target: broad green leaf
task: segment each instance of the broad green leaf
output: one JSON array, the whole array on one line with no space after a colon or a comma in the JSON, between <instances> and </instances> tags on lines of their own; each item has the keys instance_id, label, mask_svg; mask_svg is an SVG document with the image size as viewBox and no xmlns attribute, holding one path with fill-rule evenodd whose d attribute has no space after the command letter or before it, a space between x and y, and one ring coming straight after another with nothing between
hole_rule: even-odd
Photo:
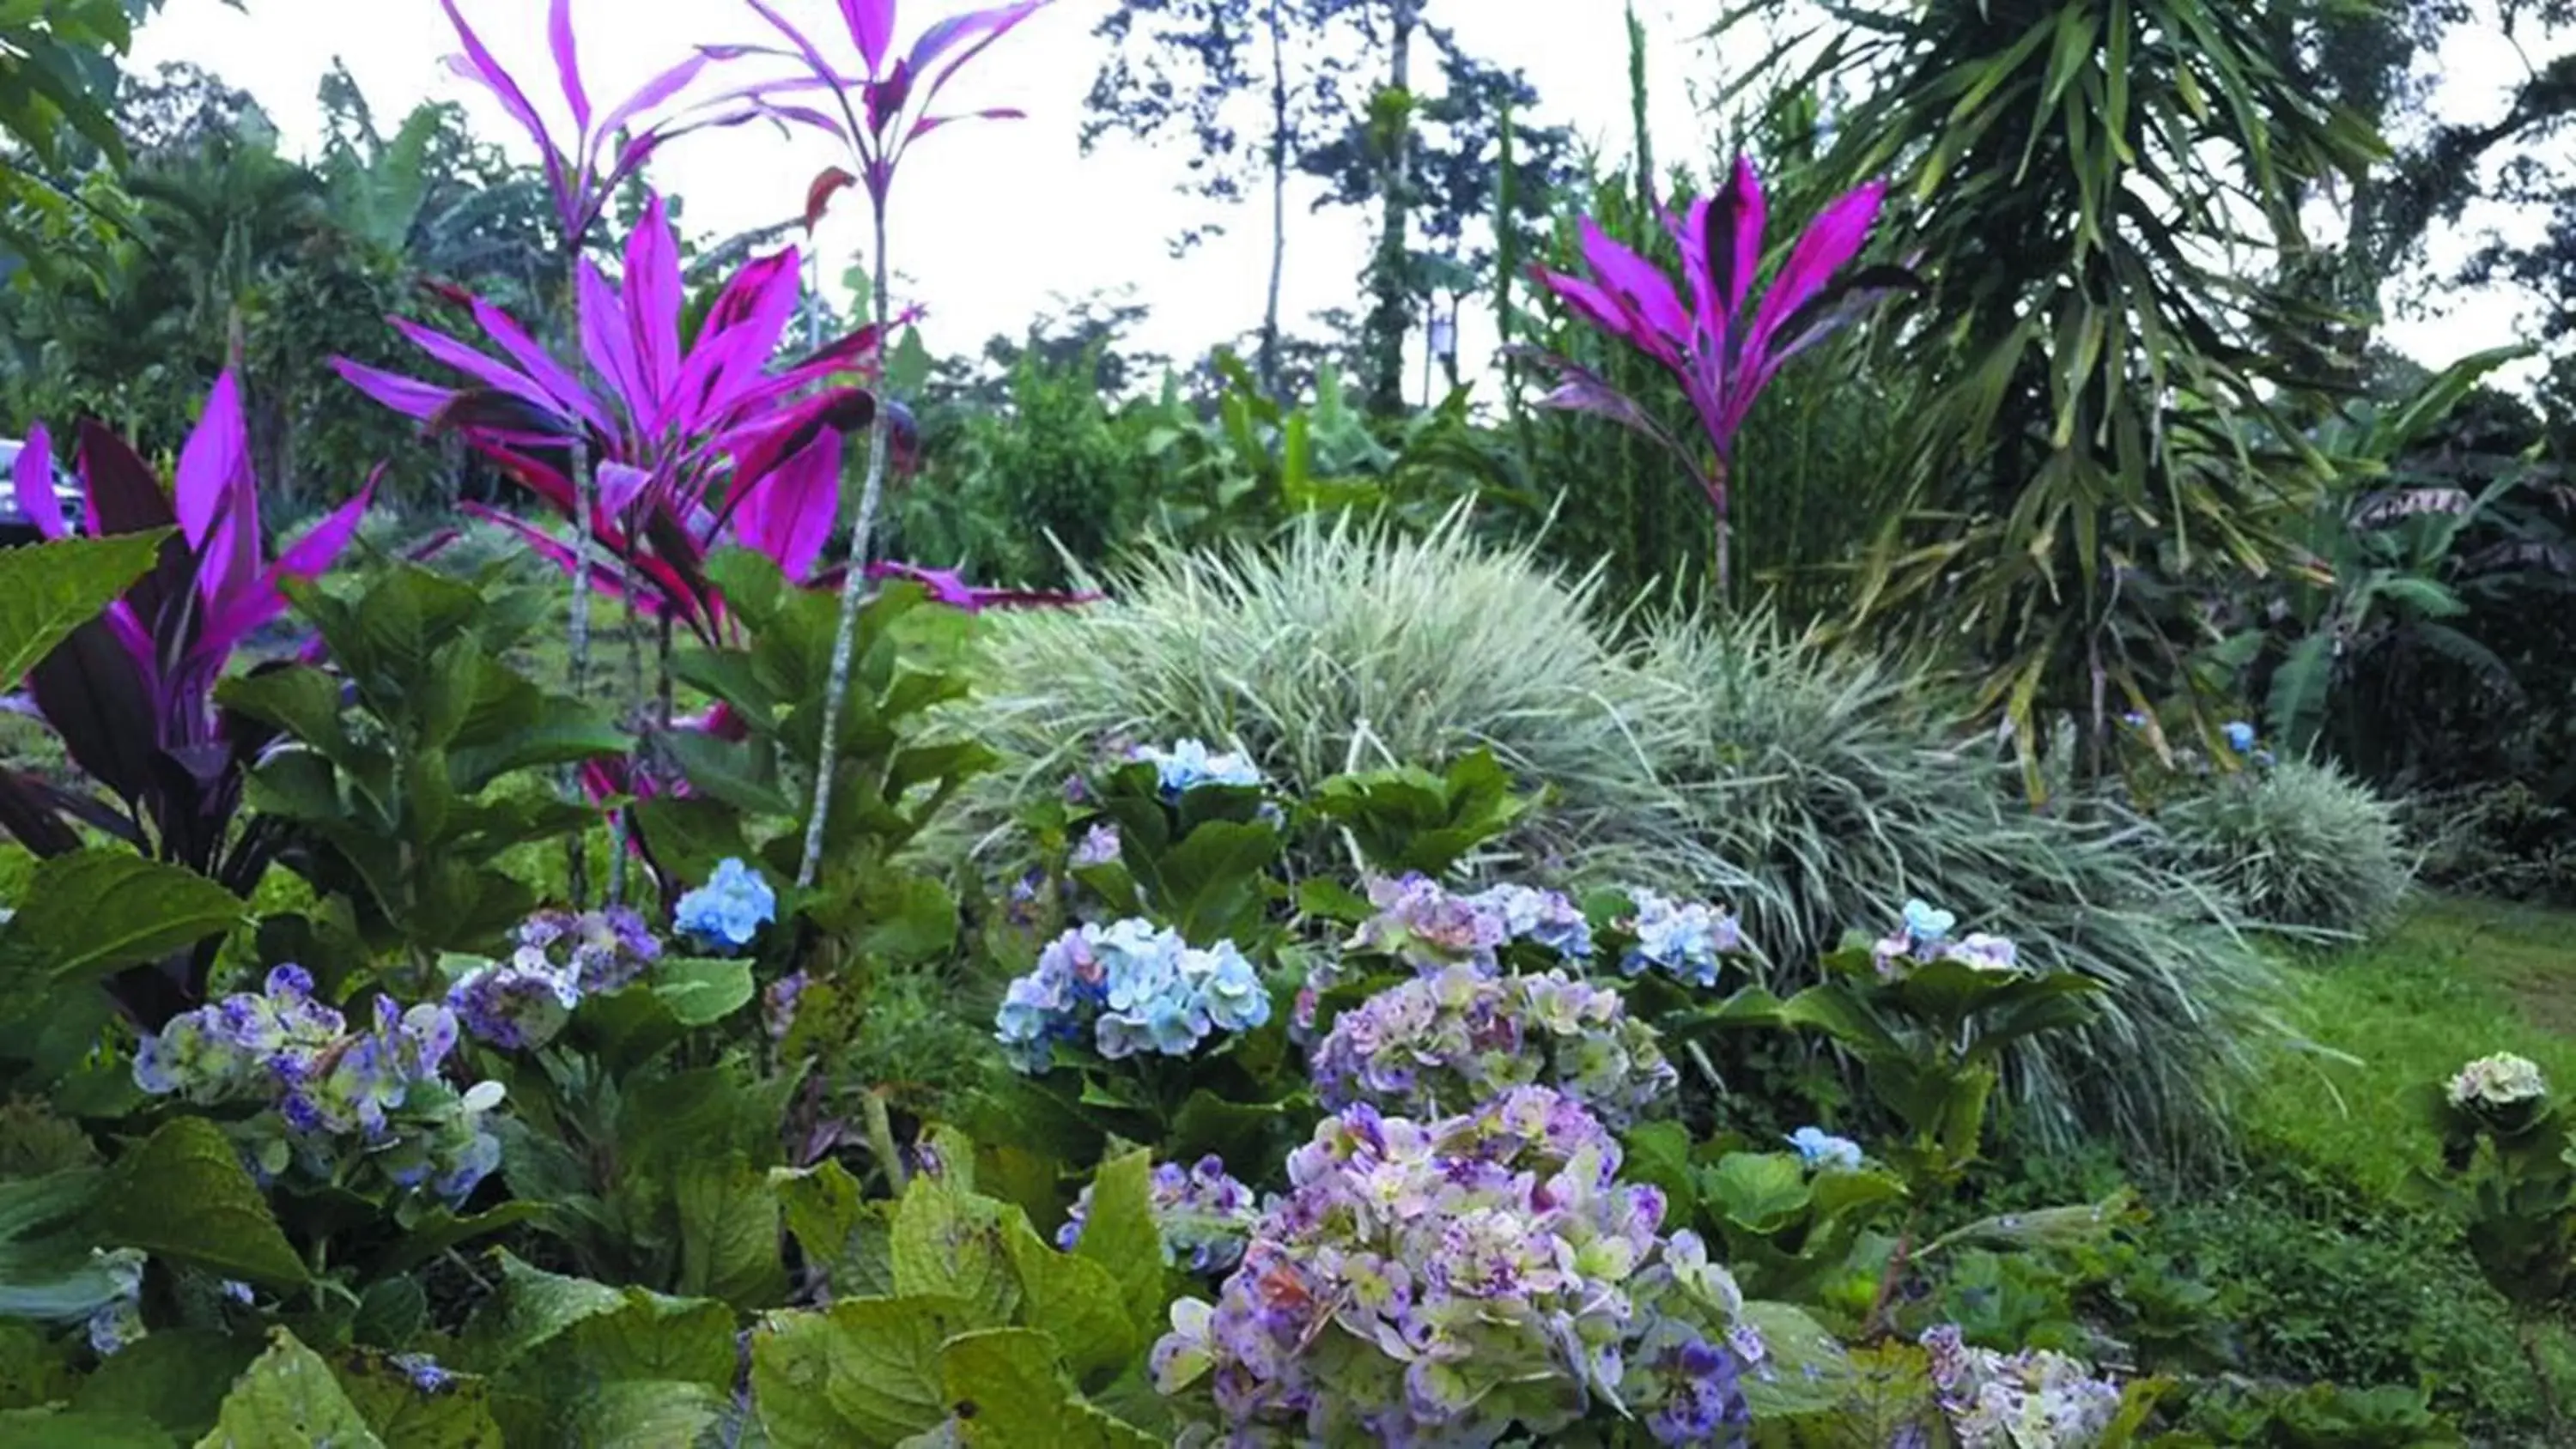
<instances>
[{"instance_id":1,"label":"broad green leaf","mask_svg":"<svg viewBox=\"0 0 2576 1449\"><path fill-rule=\"evenodd\" d=\"M578 1366L580 1378L592 1382L686 1382L719 1389L731 1386L737 1368L736 1317L724 1304L706 1299L674 1298L631 1287L621 1290L624 1304L614 1311L585 1318L572 1325L549 1351L559 1353Z\"/></svg>"},{"instance_id":2,"label":"broad green leaf","mask_svg":"<svg viewBox=\"0 0 2576 1449\"><path fill-rule=\"evenodd\" d=\"M0 1409L19 1409L63 1402L72 1398L77 1382L70 1360L71 1344L52 1341L49 1335L30 1323L0 1321ZM206 1421L211 1423L211 1408Z\"/></svg>"},{"instance_id":3,"label":"broad green leaf","mask_svg":"<svg viewBox=\"0 0 2576 1449\"><path fill-rule=\"evenodd\" d=\"M221 1276L279 1289L302 1287L309 1273L285 1236L230 1140L206 1118L184 1117L171 1120L117 1162L88 1222L95 1239L104 1245L130 1247L200 1267Z\"/></svg>"},{"instance_id":4,"label":"broad green leaf","mask_svg":"<svg viewBox=\"0 0 2576 1449\"><path fill-rule=\"evenodd\" d=\"M276 1449L280 1446L328 1446L332 1449L387 1449L339 1385L329 1364L284 1329L272 1332L269 1349L240 1377L224 1400L215 1427L197 1442L197 1449Z\"/></svg>"},{"instance_id":5,"label":"broad green leaf","mask_svg":"<svg viewBox=\"0 0 2576 1449\"><path fill-rule=\"evenodd\" d=\"M1759 1419L1831 1410L1849 1393L1854 1369L1840 1342L1803 1309L1781 1303L1753 1301L1745 1303L1742 1318L1762 1336L1769 1374L1747 1374L1742 1383Z\"/></svg>"},{"instance_id":6,"label":"broad green leaf","mask_svg":"<svg viewBox=\"0 0 2576 1449\"><path fill-rule=\"evenodd\" d=\"M129 966L162 959L232 927L243 919L243 903L216 883L185 869L151 860L122 847L95 847L39 862L20 899L16 916L0 929L0 1003L12 996L40 996Z\"/></svg>"},{"instance_id":7,"label":"broad green leaf","mask_svg":"<svg viewBox=\"0 0 2576 1449\"><path fill-rule=\"evenodd\" d=\"M262 1354L259 1338L230 1335L209 1329L176 1328L153 1331L102 1362L72 1397L72 1407L90 1413L128 1412L146 1415L172 1437L192 1442L213 1428L230 1385Z\"/></svg>"},{"instance_id":8,"label":"broad green leaf","mask_svg":"<svg viewBox=\"0 0 2576 1449\"><path fill-rule=\"evenodd\" d=\"M866 1199L857 1180L837 1162L827 1159L816 1168L803 1171L776 1169L770 1174L783 1206L786 1220L807 1265L821 1270L836 1297L893 1296L895 1291L892 1263L891 1203Z\"/></svg>"},{"instance_id":9,"label":"broad green leaf","mask_svg":"<svg viewBox=\"0 0 2576 1449\"><path fill-rule=\"evenodd\" d=\"M936 1298L866 1298L842 1300L827 1311L768 1314L753 1339L752 1394L764 1428L778 1449L877 1449L935 1429L948 1415L940 1371L940 1347L976 1322L976 1313L965 1304Z\"/></svg>"},{"instance_id":10,"label":"broad green leaf","mask_svg":"<svg viewBox=\"0 0 2576 1449\"><path fill-rule=\"evenodd\" d=\"M621 1309L627 1301L618 1289L605 1284L536 1269L504 1250L494 1253L501 1279L499 1291L479 1310L467 1328L456 1360L464 1367L497 1372L586 1319Z\"/></svg>"},{"instance_id":11,"label":"broad green leaf","mask_svg":"<svg viewBox=\"0 0 2576 1449\"><path fill-rule=\"evenodd\" d=\"M1789 1224L1807 1209L1811 1198L1805 1170L1797 1155L1782 1153L1738 1153L1729 1153L1701 1177L1700 1196L1710 1209L1741 1227L1758 1234L1770 1234Z\"/></svg>"},{"instance_id":12,"label":"broad green leaf","mask_svg":"<svg viewBox=\"0 0 2576 1449\"><path fill-rule=\"evenodd\" d=\"M332 1362L342 1391L388 1449L505 1449L502 1434L489 1406L487 1385L479 1378L457 1375L436 1390L422 1390L405 1369L381 1355L361 1352L337 1355Z\"/></svg>"},{"instance_id":13,"label":"broad green leaf","mask_svg":"<svg viewBox=\"0 0 2576 1449\"><path fill-rule=\"evenodd\" d=\"M0 550L0 689L14 689L29 671L84 622L96 617L152 566L169 529L143 533L74 538Z\"/></svg>"},{"instance_id":14,"label":"broad green leaf","mask_svg":"<svg viewBox=\"0 0 2576 1449\"><path fill-rule=\"evenodd\" d=\"M720 1022L749 1004L758 992L749 962L739 960L688 958L658 962L649 979L651 992L683 1027L699 1028Z\"/></svg>"},{"instance_id":15,"label":"broad green leaf","mask_svg":"<svg viewBox=\"0 0 2576 1449\"><path fill-rule=\"evenodd\" d=\"M1153 1439L1074 1397L1057 1366L1055 1340L1029 1329L995 1329L964 1334L947 1343L940 1355L942 1382L963 1443L1005 1449L1044 1445L1054 1449L1152 1449Z\"/></svg>"},{"instance_id":16,"label":"broad green leaf","mask_svg":"<svg viewBox=\"0 0 2576 1449\"><path fill-rule=\"evenodd\" d=\"M1152 1210L1152 1159L1149 1151L1140 1150L1104 1161L1095 1179L1091 1204L1076 1254L1104 1266L1118 1283L1132 1323L1149 1326L1160 1325L1171 1297L1160 1231Z\"/></svg>"},{"instance_id":17,"label":"broad green leaf","mask_svg":"<svg viewBox=\"0 0 2576 1449\"><path fill-rule=\"evenodd\" d=\"M716 1441L710 1437L726 1419L731 1407L729 1394L700 1382L636 1380L609 1383L581 1396L561 1420L563 1445L568 1449L622 1449L645 1445L692 1446Z\"/></svg>"},{"instance_id":18,"label":"broad green leaf","mask_svg":"<svg viewBox=\"0 0 2576 1449\"><path fill-rule=\"evenodd\" d=\"M966 1305L977 1327L1009 1324L1021 1301L1021 1288L1005 1246L1005 1214L999 1203L960 1192L927 1174L915 1176L896 1209L892 1229L892 1262L897 1294L902 1297L932 1296L954 1299Z\"/></svg>"},{"instance_id":19,"label":"broad green leaf","mask_svg":"<svg viewBox=\"0 0 2576 1449\"><path fill-rule=\"evenodd\" d=\"M1652 1185L1664 1191L1668 1206L1666 1221L1674 1223L1689 1223L1698 1205L1698 1190L1691 1155L1693 1143L1689 1130L1678 1122L1662 1121L1638 1124L1623 1136L1623 1176L1628 1180Z\"/></svg>"},{"instance_id":20,"label":"broad green leaf","mask_svg":"<svg viewBox=\"0 0 2576 1449\"><path fill-rule=\"evenodd\" d=\"M720 1159L702 1159L681 1164L670 1186L680 1229L681 1266L677 1285L682 1294L712 1296L746 1309L774 1305L784 1297L785 1281L781 1258L780 1207L766 1171L736 1153Z\"/></svg>"},{"instance_id":21,"label":"broad green leaf","mask_svg":"<svg viewBox=\"0 0 2576 1449\"><path fill-rule=\"evenodd\" d=\"M1005 1242L1023 1290L1022 1324L1053 1336L1077 1382L1113 1376L1145 1347L1137 1322L1129 1316L1118 1279L1096 1261L1059 1251L1042 1241L1024 1218L1011 1218Z\"/></svg>"},{"instance_id":22,"label":"broad green leaf","mask_svg":"<svg viewBox=\"0 0 2576 1449\"><path fill-rule=\"evenodd\" d=\"M45 1406L0 1411L0 1443L15 1449L171 1449L173 1437L150 1419L130 1412L65 1410Z\"/></svg>"}]
</instances>

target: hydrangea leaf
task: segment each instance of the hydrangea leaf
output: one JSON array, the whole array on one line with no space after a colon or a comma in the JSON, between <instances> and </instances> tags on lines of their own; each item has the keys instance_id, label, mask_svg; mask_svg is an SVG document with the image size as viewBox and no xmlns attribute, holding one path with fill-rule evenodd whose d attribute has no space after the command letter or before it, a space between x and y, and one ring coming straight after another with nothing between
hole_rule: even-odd
<instances>
[{"instance_id":1,"label":"hydrangea leaf","mask_svg":"<svg viewBox=\"0 0 2576 1449\"><path fill-rule=\"evenodd\" d=\"M1044 1443L1054 1449L1149 1449L1155 1440L1073 1396L1056 1364L1056 1342L1050 1335L1026 1329L995 1329L965 1334L949 1342L939 1355L942 1378L961 1443L1007 1449Z\"/></svg>"},{"instance_id":2,"label":"hydrangea leaf","mask_svg":"<svg viewBox=\"0 0 2576 1449\"><path fill-rule=\"evenodd\" d=\"M207 1329L176 1328L152 1331L101 1363L72 1396L72 1408L91 1413L140 1413L159 1425L166 1435L192 1441L213 1428L230 1385L262 1354L261 1340Z\"/></svg>"},{"instance_id":3,"label":"hydrangea leaf","mask_svg":"<svg viewBox=\"0 0 2576 1449\"><path fill-rule=\"evenodd\" d=\"M504 1449L504 1439L489 1405L488 1387L482 1379L456 1375L435 1389L423 1389L406 1369L381 1354L349 1351L331 1360L342 1390L388 1449Z\"/></svg>"},{"instance_id":4,"label":"hydrangea leaf","mask_svg":"<svg viewBox=\"0 0 2576 1449\"><path fill-rule=\"evenodd\" d=\"M1140 1150L1104 1161L1094 1181L1090 1209L1075 1253L1106 1268L1117 1281L1131 1319L1139 1324L1160 1325L1171 1296L1160 1231L1152 1210L1152 1159L1149 1151Z\"/></svg>"},{"instance_id":5,"label":"hydrangea leaf","mask_svg":"<svg viewBox=\"0 0 2576 1449\"><path fill-rule=\"evenodd\" d=\"M671 1184L680 1230L681 1265L678 1286L684 1294L710 1296L745 1308L771 1306L784 1298L780 1206L765 1172L738 1154L681 1164Z\"/></svg>"},{"instance_id":6,"label":"hydrangea leaf","mask_svg":"<svg viewBox=\"0 0 2576 1449\"><path fill-rule=\"evenodd\" d=\"M577 1411L562 1418L561 1437L552 1441L574 1449L618 1449L638 1445L692 1445L714 1442L710 1435L724 1423L732 1407L727 1393L694 1381L632 1380L609 1383L577 1400Z\"/></svg>"},{"instance_id":7,"label":"hydrangea leaf","mask_svg":"<svg viewBox=\"0 0 2576 1449\"><path fill-rule=\"evenodd\" d=\"M1812 1199L1804 1167L1793 1153L1728 1153L1702 1177L1702 1199L1737 1226L1764 1235L1779 1230L1807 1209Z\"/></svg>"},{"instance_id":8,"label":"hydrangea leaf","mask_svg":"<svg viewBox=\"0 0 2576 1449\"><path fill-rule=\"evenodd\" d=\"M334 1449L388 1449L340 1387L329 1364L282 1328L272 1333L269 1349L241 1376L225 1399L213 1429L197 1442L197 1449L270 1449L283 1445L330 1445Z\"/></svg>"},{"instance_id":9,"label":"hydrangea leaf","mask_svg":"<svg viewBox=\"0 0 2576 1449\"><path fill-rule=\"evenodd\" d=\"M308 1271L278 1225L266 1201L242 1165L237 1149L212 1122L194 1117L172 1119L116 1164L89 1222L101 1244L136 1248L262 1286L294 1289L308 1282Z\"/></svg>"},{"instance_id":10,"label":"hydrangea leaf","mask_svg":"<svg viewBox=\"0 0 2576 1449\"><path fill-rule=\"evenodd\" d=\"M1059 1251L1042 1241L1024 1218L1013 1215L1004 1242L1025 1294L1021 1317L1025 1325L1051 1335L1078 1382L1092 1382L1095 1377L1114 1377L1143 1347L1137 1323L1130 1317L1118 1279L1098 1262Z\"/></svg>"},{"instance_id":11,"label":"hydrangea leaf","mask_svg":"<svg viewBox=\"0 0 2576 1449\"><path fill-rule=\"evenodd\" d=\"M169 1449L172 1436L148 1418L128 1412L98 1412L37 1407L0 1411L0 1441L18 1449Z\"/></svg>"},{"instance_id":12,"label":"hydrangea leaf","mask_svg":"<svg viewBox=\"0 0 2576 1449\"><path fill-rule=\"evenodd\" d=\"M218 884L184 868L151 860L123 847L102 846L41 861L19 898L18 915L0 930L0 1014L13 998L40 999L59 987L174 954L237 924L243 917L243 903Z\"/></svg>"},{"instance_id":13,"label":"hydrangea leaf","mask_svg":"<svg viewBox=\"0 0 2576 1449\"><path fill-rule=\"evenodd\" d=\"M1669 1222L1688 1223L1697 1210L1698 1192L1695 1170L1691 1161L1692 1139L1689 1129L1678 1122L1666 1120L1638 1124L1623 1134L1624 1163L1623 1176L1628 1180L1652 1184L1666 1193Z\"/></svg>"},{"instance_id":14,"label":"hydrangea leaf","mask_svg":"<svg viewBox=\"0 0 2576 1449\"><path fill-rule=\"evenodd\" d=\"M774 1169L770 1178L781 1200L789 1232L796 1240L805 1263L821 1271L836 1297L893 1297L891 1204L864 1199L859 1182L836 1161L828 1159L811 1170Z\"/></svg>"},{"instance_id":15,"label":"hydrangea leaf","mask_svg":"<svg viewBox=\"0 0 2576 1449\"><path fill-rule=\"evenodd\" d=\"M940 1346L975 1322L975 1309L952 1298L846 1298L825 1311L768 1314L753 1337L752 1392L763 1427L775 1449L878 1449L936 1429L948 1414L940 1372Z\"/></svg>"},{"instance_id":16,"label":"hydrangea leaf","mask_svg":"<svg viewBox=\"0 0 2576 1449\"><path fill-rule=\"evenodd\" d=\"M0 688L13 688L80 625L97 616L151 566L170 530L157 530L92 538L74 537L0 551Z\"/></svg>"},{"instance_id":17,"label":"hydrangea leaf","mask_svg":"<svg viewBox=\"0 0 2576 1449\"><path fill-rule=\"evenodd\" d=\"M915 1177L895 1212L892 1235L892 1264L898 1295L949 1297L966 1304L976 1327L995 1327L1011 1323L1021 1300L1021 1287L1005 1247L1005 1214L997 1202L964 1194L925 1174Z\"/></svg>"},{"instance_id":18,"label":"hydrangea leaf","mask_svg":"<svg viewBox=\"0 0 2576 1449\"><path fill-rule=\"evenodd\" d=\"M1854 1365L1834 1336L1801 1308L1777 1302L1753 1301L1745 1303L1742 1318L1762 1336L1769 1374L1748 1373L1742 1381L1745 1394L1759 1420L1831 1410L1852 1391Z\"/></svg>"},{"instance_id":19,"label":"hydrangea leaf","mask_svg":"<svg viewBox=\"0 0 2576 1449\"><path fill-rule=\"evenodd\" d=\"M581 1320L620 1309L627 1300L616 1288L590 1280L555 1274L534 1268L503 1249L494 1255L499 1269L500 1289L467 1325L457 1362L469 1368L501 1369L561 1335Z\"/></svg>"}]
</instances>

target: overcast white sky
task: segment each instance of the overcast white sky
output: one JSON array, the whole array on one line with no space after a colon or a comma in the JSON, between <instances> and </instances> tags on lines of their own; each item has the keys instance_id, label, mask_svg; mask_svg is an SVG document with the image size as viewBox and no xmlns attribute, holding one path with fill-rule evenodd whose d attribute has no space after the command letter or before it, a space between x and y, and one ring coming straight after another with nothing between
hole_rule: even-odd
<instances>
[{"instance_id":1,"label":"overcast white sky","mask_svg":"<svg viewBox=\"0 0 2576 1449\"><path fill-rule=\"evenodd\" d=\"M1178 154L1123 144L1084 158L1075 143L1081 105L1102 57L1090 31L1113 0L1059 0L981 58L948 93L962 104L1020 106L1030 119L955 127L923 141L898 184L891 252L913 283L905 297L932 309L924 334L935 352L975 351L991 333L1019 333L1033 314L1093 291L1128 287L1157 314L1141 343L1183 353L1257 323L1267 239L1266 210L1244 209L1226 236L1175 262L1165 242L1209 208L1181 193ZM380 114L397 116L420 98L465 100L480 132L533 156L504 114L439 63L456 45L436 0L250 0L247 15L214 0L171 0L137 40L136 66L191 60L255 95L297 151L312 145L318 124L315 86L335 56L344 60ZM1470 50L1527 72L1550 115L1614 155L1627 152L1626 44L1620 0L1430 0L1431 18L1454 27ZM807 180L835 159L828 142L749 127L683 139L656 161L655 183L685 200L692 233L717 236L781 220L800 209ZM609 104L697 44L767 34L739 0L575 0L585 68L593 101ZM1651 37L1656 142L1661 158L1700 157L1712 146L1687 90L1720 74L1708 47L1695 37L1723 7L1719 0L1640 0ZM1353 303L1366 243L1357 217L1293 212L1289 314ZM549 113L558 107L544 37L546 0L459 0L469 19ZM2515 340L2515 302L2493 296L2461 299L2445 313L2396 325L2391 339L2430 363ZM2470 35L2442 58L2447 75L2484 82L2445 86L2443 109L2472 116L2498 107L2522 64L2502 38ZM858 255L865 205L847 199L819 237L829 273ZM973 7L962 0L903 0L898 43L938 16ZM841 29L830 0L777 0L783 9L836 41ZM1490 328L1471 316L1464 341L1471 367L1491 344ZM2437 262L2463 249L2438 245Z\"/></svg>"}]
</instances>

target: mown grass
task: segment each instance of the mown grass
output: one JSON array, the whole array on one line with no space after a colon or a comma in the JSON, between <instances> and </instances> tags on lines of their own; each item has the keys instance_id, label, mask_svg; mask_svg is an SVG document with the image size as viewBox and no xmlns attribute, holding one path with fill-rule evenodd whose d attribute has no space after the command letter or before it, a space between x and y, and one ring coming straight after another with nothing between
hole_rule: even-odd
<instances>
[{"instance_id":1,"label":"mown grass","mask_svg":"<svg viewBox=\"0 0 2576 1449\"><path fill-rule=\"evenodd\" d=\"M2413 904L2395 930L2374 944L2298 962L2288 974L2294 994L2293 1021L2317 1051L2271 1054L2240 1104L2239 1119L2249 1153L2279 1146L2378 1195L2398 1192L2411 1172L2434 1161L2435 1139L2412 1094L2447 1078L2469 1059L2498 1051L2512 1051L2538 1062L2554 1084L2576 1088L2576 916L2498 902L2425 897Z\"/></svg>"}]
</instances>

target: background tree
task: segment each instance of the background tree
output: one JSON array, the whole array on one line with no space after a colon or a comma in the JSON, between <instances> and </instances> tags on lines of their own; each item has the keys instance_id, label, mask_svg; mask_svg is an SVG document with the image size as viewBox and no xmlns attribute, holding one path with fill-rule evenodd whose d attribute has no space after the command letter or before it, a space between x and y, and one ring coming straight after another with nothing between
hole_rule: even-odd
<instances>
[{"instance_id":1,"label":"background tree","mask_svg":"<svg viewBox=\"0 0 2576 1449\"><path fill-rule=\"evenodd\" d=\"M1287 182L1344 107L1343 90L1350 63L1337 20L1349 0L1136 0L1111 9L1094 32L1114 47L1091 92L1082 138L1086 151L1114 132L1145 139L1185 137L1190 147L1186 163L1196 194L1229 206L1242 203L1255 176L1267 182L1272 241L1255 368L1265 390L1278 396L1281 361L1281 304L1288 250ZM1223 222L1196 225L1174 241L1180 250L1223 230ZM1257 93L1261 107L1258 123L1247 127L1248 103Z\"/></svg>"}]
</instances>

